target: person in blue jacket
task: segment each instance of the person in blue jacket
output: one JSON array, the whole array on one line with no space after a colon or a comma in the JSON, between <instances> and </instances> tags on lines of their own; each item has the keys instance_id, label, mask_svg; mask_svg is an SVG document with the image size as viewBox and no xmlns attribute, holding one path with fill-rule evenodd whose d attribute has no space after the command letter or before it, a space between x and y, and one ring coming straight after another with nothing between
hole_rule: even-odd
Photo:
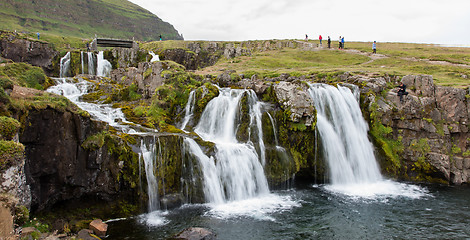
<instances>
[{"instance_id":1,"label":"person in blue jacket","mask_svg":"<svg viewBox=\"0 0 470 240\"><path fill-rule=\"evenodd\" d=\"M372 45L372 49L374 54L376 54L376 41L374 41Z\"/></svg>"},{"instance_id":2,"label":"person in blue jacket","mask_svg":"<svg viewBox=\"0 0 470 240\"><path fill-rule=\"evenodd\" d=\"M343 50L344 48L344 43L345 45L344 37L344 35L341 39L341 44L342 42L341 46Z\"/></svg>"}]
</instances>

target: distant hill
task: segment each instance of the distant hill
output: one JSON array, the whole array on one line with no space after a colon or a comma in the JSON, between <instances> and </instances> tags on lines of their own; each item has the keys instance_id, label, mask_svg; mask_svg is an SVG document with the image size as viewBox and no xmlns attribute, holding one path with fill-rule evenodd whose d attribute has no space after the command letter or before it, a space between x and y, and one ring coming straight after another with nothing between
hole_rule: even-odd
<instances>
[{"instance_id":1,"label":"distant hill","mask_svg":"<svg viewBox=\"0 0 470 240\"><path fill-rule=\"evenodd\" d=\"M52 34L66 36L72 36L90 39L95 37L95 33L98 37L107 37L123 39L133 39L147 41L158 40L160 34L165 39L183 39L182 37L172 25L163 21L155 15L137 5L125 0L0 0L0 29L33 32L46 32Z\"/></svg>"}]
</instances>

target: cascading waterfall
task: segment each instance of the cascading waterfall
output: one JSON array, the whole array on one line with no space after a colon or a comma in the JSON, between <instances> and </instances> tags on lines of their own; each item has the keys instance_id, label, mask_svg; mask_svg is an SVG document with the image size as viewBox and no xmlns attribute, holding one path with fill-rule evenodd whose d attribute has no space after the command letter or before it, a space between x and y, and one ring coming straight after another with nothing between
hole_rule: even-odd
<instances>
[{"instance_id":1,"label":"cascading waterfall","mask_svg":"<svg viewBox=\"0 0 470 240\"><path fill-rule=\"evenodd\" d=\"M94 57L94 53L92 52L87 52L88 60L88 74L91 75L95 75L95 68Z\"/></svg>"},{"instance_id":2,"label":"cascading waterfall","mask_svg":"<svg viewBox=\"0 0 470 240\"><path fill-rule=\"evenodd\" d=\"M124 131L129 131L129 129L120 123L131 123L126 120L124 115L121 109L116 108L112 108L112 106L104 104L96 104L79 101L81 96L87 93L90 83L82 79L77 82L73 82L66 78L60 78L56 79L57 85L51 87L46 90L59 95L62 95L66 97L82 109L90 113L94 117L101 121L107 122L110 125L121 129Z\"/></svg>"},{"instance_id":3,"label":"cascading waterfall","mask_svg":"<svg viewBox=\"0 0 470 240\"><path fill-rule=\"evenodd\" d=\"M70 52L66 52L68 53L63 57L60 60L60 78L63 78L68 76L69 69L70 65Z\"/></svg>"},{"instance_id":4,"label":"cascading waterfall","mask_svg":"<svg viewBox=\"0 0 470 240\"><path fill-rule=\"evenodd\" d=\"M374 155L372 143L368 140L368 126L362 115L358 100L358 86L350 85L356 95L354 95L350 88L340 85L336 88L332 86L324 84L311 84L309 92L314 101L315 106L317 110L317 127L322 143L324 154L329 166L332 184L343 184L370 183L380 181L382 178Z\"/></svg>"},{"instance_id":5,"label":"cascading waterfall","mask_svg":"<svg viewBox=\"0 0 470 240\"><path fill-rule=\"evenodd\" d=\"M104 60L104 56L103 51L100 51L97 56L97 76L109 77L112 67L111 63L105 59Z\"/></svg>"},{"instance_id":6,"label":"cascading waterfall","mask_svg":"<svg viewBox=\"0 0 470 240\"><path fill-rule=\"evenodd\" d=\"M195 132L205 140L215 142L217 150L215 156L217 160L217 167L208 167L206 168L216 172L206 173L216 177L205 177L216 180L204 183L212 186L206 187L212 189L224 189L225 191L214 190L208 198L215 203L247 199L269 193L269 189L260 157L257 152L253 143L250 141L243 143L238 142L236 138L236 131L238 126L237 119L241 99L246 93L250 105L249 112L251 121L250 127L256 128L258 124L256 118L260 118L258 102L256 96L252 90L244 90L223 88L219 90L219 96L211 100L206 107L202 114L198 124L195 128ZM208 161L207 156L203 157L193 151L199 160ZM262 138L262 131L260 135Z\"/></svg>"}]
</instances>

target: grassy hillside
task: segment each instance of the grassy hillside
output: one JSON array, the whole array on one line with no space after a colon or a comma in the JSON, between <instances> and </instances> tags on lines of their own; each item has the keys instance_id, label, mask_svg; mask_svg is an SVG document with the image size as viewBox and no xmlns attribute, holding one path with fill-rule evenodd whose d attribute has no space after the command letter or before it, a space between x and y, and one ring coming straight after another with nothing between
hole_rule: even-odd
<instances>
[{"instance_id":1,"label":"grassy hillside","mask_svg":"<svg viewBox=\"0 0 470 240\"><path fill-rule=\"evenodd\" d=\"M133 39L146 41L151 40L157 40L160 34L166 39L183 39L172 25L162 20L148 11L126 0L10 0L2 0L0 3L0 29L33 32L48 33L54 35L70 37L72 36L89 39L94 38L95 34L99 37L108 37L124 39Z\"/></svg>"},{"instance_id":2,"label":"grassy hillside","mask_svg":"<svg viewBox=\"0 0 470 240\"><path fill-rule=\"evenodd\" d=\"M316 48L306 51L299 48L285 48L273 51L255 52L250 56L242 56L231 59L221 58L216 65L198 70L197 73L218 75L225 70L234 70L238 73L243 73L249 76L256 73L258 76L275 77L283 73L289 73L295 75L306 75L320 73L350 72L354 74L371 76L385 74L402 76L410 74L420 74L433 75L435 84L464 88L470 87L470 48L444 47L438 45L426 44L398 43L378 43L378 54L371 54L372 43L362 42L348 42L345 50L321 48ZM310 41L315 44L319 41Z\"/></svg>"}]
</instances>

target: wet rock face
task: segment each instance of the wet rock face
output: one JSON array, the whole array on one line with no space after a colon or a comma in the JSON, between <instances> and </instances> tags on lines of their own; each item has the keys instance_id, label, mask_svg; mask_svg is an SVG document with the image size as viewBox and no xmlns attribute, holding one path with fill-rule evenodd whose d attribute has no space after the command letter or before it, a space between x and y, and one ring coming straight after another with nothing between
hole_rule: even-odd
<instances>
[{"instance_id":1,"label":"wet rock face","mask_svg":"<svg viewBox=\"0 0 470 240\"><path fill-rule=\"evenodd\" d=\"M42 67L46 73L46 74L50 75L53 70L53 61L59 53L54 51L49 44L37 41L31 41L23 39L16 38L15 34L10 36L6 38L0 39L0 53L2 57L10 59L16 62L25 62L29 63L34 66Z\"/></svg>"},{"instance_id":2,"label":"wet rock face","mask_svg":"<svg viewBox=\"0 0 470 240\"><path fill-rule=\"evenodd\" d=\"M375 99L382 124L393 129L395 140L401 139L404 149L402 157L407 167L407 173L410 177L416 174L413 169L422 169L429 175L440 177L453 184L461 184L470 182L470 141L470 135L468 127L469 119L469 104L465 90L448 87L434 86L432 76L420 75L422 76L406 76L401 80L407 87L408 95L404 97L404 101L400 102L395 89L390 90L384 98Z\"/></svg>"},{"instance_id":3,"label":"wet rock face","mask_svg":"<svg viewBox=\"0 0 470 240\"><path fill-rule=\"evenodd\" d=\"M100 129L99 124L91 120L66 111L62 112L52 109L46 109L41 111L31 111L28 116L26 126L20 137L20 142L25 145L26 162L25 166L26 180L31 189L32 200L31 205L31 211L41 210L51 206L60 201L78 198L88 195L95 196L105 199L111 199L119 189L119 185L113 179L113 175L109 166L112 159L104 148L89 153L80 146L87 137Z\"/></svg>"}]
</instances>

